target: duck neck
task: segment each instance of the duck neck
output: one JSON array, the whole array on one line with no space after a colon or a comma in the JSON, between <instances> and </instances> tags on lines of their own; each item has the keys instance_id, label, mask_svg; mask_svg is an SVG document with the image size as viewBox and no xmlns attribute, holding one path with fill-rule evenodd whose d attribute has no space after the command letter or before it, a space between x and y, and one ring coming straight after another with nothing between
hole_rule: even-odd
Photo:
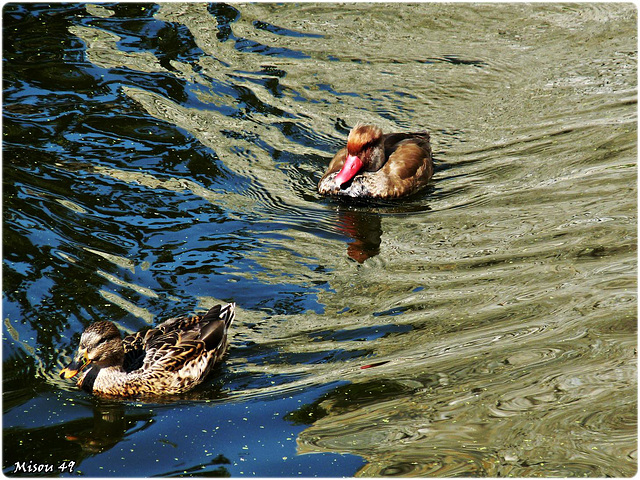
<instances>
[{"instance_id":1,"label":"duck neck","mask_svg":"<svg viewBox=\"0 0 640 480\"><path fill-rule=\"evenodd\" d=\"M92 394L95 390L100 390L101 385L106 383L110 385L124 385L127 381L127 374L120 365L101 367L94 365L84 375L79 383L80 388Z\"/></svg>"}]
</instances>

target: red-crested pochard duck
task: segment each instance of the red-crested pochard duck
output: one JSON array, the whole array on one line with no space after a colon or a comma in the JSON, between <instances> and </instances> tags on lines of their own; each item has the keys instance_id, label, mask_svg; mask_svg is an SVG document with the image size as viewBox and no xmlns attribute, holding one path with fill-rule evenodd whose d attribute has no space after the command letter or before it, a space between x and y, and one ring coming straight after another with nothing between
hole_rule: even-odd
<instances>
[{"instance_id":1,"label":"red-crested pochard duck","mask_svg":"<svg viewBox=\"0 0 640 480\"><path fill-rule=\"evenodd\" d=\"M342 195L351 197L388 199L402 197L415 192L424 187L433 176L433 165L429 134L425 132L411 133L397 133L383 134L379 126L358 124L350 131L347 141L347 146L338 151L330 163L327 171L318 184L318 192L323 195Z\"/></svg>"}]
</instances>

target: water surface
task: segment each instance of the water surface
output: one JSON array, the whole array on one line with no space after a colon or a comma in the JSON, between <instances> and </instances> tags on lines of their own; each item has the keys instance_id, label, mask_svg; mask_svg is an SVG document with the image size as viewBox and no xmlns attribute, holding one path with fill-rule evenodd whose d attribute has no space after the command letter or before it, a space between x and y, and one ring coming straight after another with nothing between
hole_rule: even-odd
<instances>
[{"instance_id":1,"label":"water surface","mask_svg":"<svg viewBox=\"0 0 640 480\"><path fill-rule=\"evenodd\" d=\"M632 476L637 470L637 14L633 4L174 4L6 4L3 11L3 472L13 474L16 462L54 465L56 475L62 462L74 461L74 474L93 476L191 475L276 476ZM207 383L180 398L120 401L91 398L56 375L72 354L85 325L108 317L128 333L179 314L203 311L222 300L238 304L228 357ZM357 121L379 124L385 131L430 130L437 171L426 191L399 202L351 203L319 197L314 189L331 157Z\"/></svg>"}]
</instances>

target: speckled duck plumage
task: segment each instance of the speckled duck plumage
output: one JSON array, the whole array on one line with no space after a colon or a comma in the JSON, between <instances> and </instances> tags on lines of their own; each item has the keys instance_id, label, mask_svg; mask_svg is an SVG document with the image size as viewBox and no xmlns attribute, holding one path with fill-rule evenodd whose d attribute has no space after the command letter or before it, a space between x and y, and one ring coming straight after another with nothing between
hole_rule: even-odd
<instances>
[{"instance_id":1,"label":"speckled duck plumage","mask_svg":"<svg viewBox=\"0 0 640 480\"><path fill-rule=\"evenodd\" d=\"M144 395L168 395L186 392L202 382L215 364L221 360L228 346L228 330L235 317L235 304L231 303L224 306L216 305L203 315L170 319L153 328L122 338L118 328L111 321L102 321L92 324L83 332L76 357L72 363L60 372L62 378L71 378L80 373L77 385L88 392L109 396L126 397Z\"/></svg>"}]
</instances>

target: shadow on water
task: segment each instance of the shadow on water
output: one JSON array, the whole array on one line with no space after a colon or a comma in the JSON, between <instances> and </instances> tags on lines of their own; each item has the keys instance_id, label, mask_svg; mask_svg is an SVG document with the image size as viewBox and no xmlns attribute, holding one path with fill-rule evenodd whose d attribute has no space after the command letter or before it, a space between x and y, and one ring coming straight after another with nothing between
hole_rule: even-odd
<instances>
[{"instance_id":1,"label":"shadow on water","mask_svg":"<svg viewBox=\"0 0 640 480\"><path fill-rule=\"evenodd\" d=\"M70 473L74 470L82 470L82 463L88 457L103 453L137 432L145 429L152 423L153 413L145 413L139 409L127 409L124 405L104 403L93 401L93 416L66 421L62 425L38 426L35 430L7 428L3 431L4 458L3 474L17 474L41 473L49 476L53 473ZM54 465L55 470L51 472L32 472L21 466L26 460L27 468L29 463ZM59 468L62 463L73 461L73 466L66 470ZM25 438L31 439L25 442Z\"/></svg>"},{"instance_id":2,"label":"shadow on water","mask_svg":"<svg viewBox=\"0 0 640 480\"><path fill-rule=\"evenodd\" d=\"M321 200L321 204L335 209L336 217L332 223L335 231L347 237L347 256L361 264L380 253L380 247L382 242L384 219L389 216L407 216L423 214L431 210L428 202L436 190L434 186L429 186L423 190L401 200L391 200L348 198L326 198Z\"/></svg>"}]
</instances>

